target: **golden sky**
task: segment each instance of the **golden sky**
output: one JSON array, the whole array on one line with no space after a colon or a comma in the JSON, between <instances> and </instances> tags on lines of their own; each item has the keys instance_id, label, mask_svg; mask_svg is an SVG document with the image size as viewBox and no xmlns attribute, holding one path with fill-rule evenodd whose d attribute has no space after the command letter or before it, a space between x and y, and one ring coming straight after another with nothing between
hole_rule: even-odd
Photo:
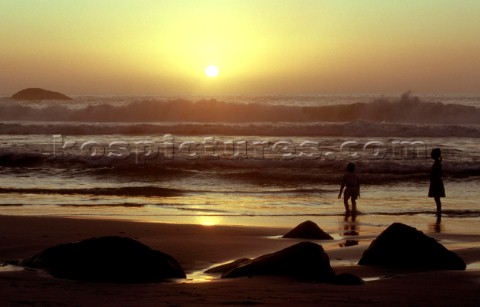
<instances>
[{"instance_id":1,"label":"golden sky","mask_svg":"<svg viewBox=\"0 0 480 307\"><path fill-rule=\"evenodd\" d=\"M1 0L0 5L0 95L10 95L25 87L41 87L70 94L148 94L169 95L192 94L399 93L410 89L417 93L480 92L480 1L476 0L394 0L290 0L195 1L123 0ZM218 77L208 78L204 71L208 65L216 65L220 71Z\"/></svg>"}]
</instances>

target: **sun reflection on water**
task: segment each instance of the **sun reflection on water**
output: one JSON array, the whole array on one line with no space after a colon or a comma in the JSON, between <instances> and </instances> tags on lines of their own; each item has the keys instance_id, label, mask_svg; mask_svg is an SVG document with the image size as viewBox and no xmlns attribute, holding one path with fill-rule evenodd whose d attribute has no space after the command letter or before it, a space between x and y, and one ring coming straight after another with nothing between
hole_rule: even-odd
<instances>
[{"instance_id":1,"label":"sun reflection on water","mask_svg":"<svg viewBox=\"0 0 480 307\"><path fill-rule=\"evenodd\" d=\"M222 217L220 216L213 216L203 215L201 216L196 216L195 219L198 224L205 226L213 226L217 225L222 224Z\"/></svg>"}]
</instances>

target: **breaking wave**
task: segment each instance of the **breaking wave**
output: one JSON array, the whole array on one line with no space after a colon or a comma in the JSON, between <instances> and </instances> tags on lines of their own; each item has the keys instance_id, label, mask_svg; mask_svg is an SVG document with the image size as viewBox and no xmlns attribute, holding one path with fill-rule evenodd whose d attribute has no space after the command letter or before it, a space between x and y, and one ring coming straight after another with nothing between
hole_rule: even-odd
<instances>
[{"instance_id":1,"label":"breaking wave","mask_svg":"<svg viewBox=\"0 0 480 307\"><path fill-rule=\"evenodd\" d=\"M2 109L0 120L7 121L44 121L67 122L152 122L241 123L268 122L354 122L360 120L376 123L386 122L395 123L440 124L480 124L480 108L472 106L424 101L407 93L396 99L377 99L370 102L360 102L345 104L315 106L281 105L261 103L225 102L213 99L207 100L191 101L183 99L170 100L160 99L147 99L118 103L106 101L102 103L88 104L74 108L66 103L50 103L45 101L41 106L27 104L8 99L1 99Z\"/></svg>"}]
</instances>

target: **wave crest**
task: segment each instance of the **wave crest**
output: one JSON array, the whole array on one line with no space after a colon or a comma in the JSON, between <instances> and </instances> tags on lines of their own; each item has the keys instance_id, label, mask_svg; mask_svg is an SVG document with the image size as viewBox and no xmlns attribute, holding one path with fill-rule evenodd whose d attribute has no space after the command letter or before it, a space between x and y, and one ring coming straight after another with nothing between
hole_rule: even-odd
<instances>
[{"instance_id":1,"label":"wave crest","mask_svg":"<svg viewBox=\"0 0 480 307\"><path fill-rule=\"evenodd\" d=\"M276 105L261 103L225 102L213 99L194 101L182 99L169 100L147 99L118 104L108 102L91 104L78 108L72 108L67 104L49 104L45 102L41 107L28 105L9 100L2 100L2 111L0 119L5 121L20 120L74 122L220 122L232 123L271 122L345 122L363 120L374 122L412 123L435 124L478 124L480 120L480 108L463 105L424 101L407 93L396 99L377 99L368 103L360 102L349 104L314 106Z\"/></svg>"}]
</instances>

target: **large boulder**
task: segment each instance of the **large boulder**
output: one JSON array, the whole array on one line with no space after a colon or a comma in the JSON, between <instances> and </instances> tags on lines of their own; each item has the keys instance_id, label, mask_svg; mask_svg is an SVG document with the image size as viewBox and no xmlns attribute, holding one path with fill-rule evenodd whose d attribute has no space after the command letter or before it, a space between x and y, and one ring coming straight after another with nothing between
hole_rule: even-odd
<instances>
[{"instance_id":1,"label":"large boulder","mask_svg":"<svg viewBox=\"0 0 480 307\"><path fill-rule=\"evenodd\" d=\"M51 91L39 88L28 88L20 91L11 96L13 98L17 100L72 100L72 98L58 92Z\"/></svg>"},{"instance_id":2,"label":"large boulder","mask_svg":"<svg viewBox=\"0 0 480 307\"><path fill-rule=\"evenodd\" d=\"M222 275L222 278L233 278L245 276L268 275L286 276L305 280L323 282L329 282L334 279L335 274L330 264L328 256L320 245L310 242L302 242L273 253L264 255L241 264L228 272Z\"/></svg>"},{"instance_id":3,"label":"large boulder","mask_svg":"<svg viewBox=\"0 0 480 307\"><path fill-rule=\"evenodd\" d=\"M434 239L426 235L414 228L404 224L398 223L394 223L381 233L370 245L364 252L358 264L361 265L372 265L390 267L396 267L410 269L418 269L422 270L427 269L464 270L466 266L463 260L456 254L448 250Z\"/></svg>"},{"instance_id":4,"label":"large boulder","mask_svg":"<svg viewBox=\"0 0 480 307\"><path fill-rule=\"evenodd\" d=\"M89 239L76 243L62 244L49 248L30 258L23 260L20 264L26 267L44 269L54 277L77 280L101 282L128 283L159 282L174 278L185 278L186 276L183 270L174 258L164 253L154 250L135 240L124 237L109 236Z\"/></svg>"},{"instance_id":5,"label":"large boulder","mask_svg":"<svg viewBox=\"0 0 480 307\"><path fill-rule=\"evenodd\" d=\"M308 220L300 224L283 236L283 238L296 238L316 240L331 240L333 239L329 234L325 232L315 223L309 220Z\"/></svg>"}]
</instances>

